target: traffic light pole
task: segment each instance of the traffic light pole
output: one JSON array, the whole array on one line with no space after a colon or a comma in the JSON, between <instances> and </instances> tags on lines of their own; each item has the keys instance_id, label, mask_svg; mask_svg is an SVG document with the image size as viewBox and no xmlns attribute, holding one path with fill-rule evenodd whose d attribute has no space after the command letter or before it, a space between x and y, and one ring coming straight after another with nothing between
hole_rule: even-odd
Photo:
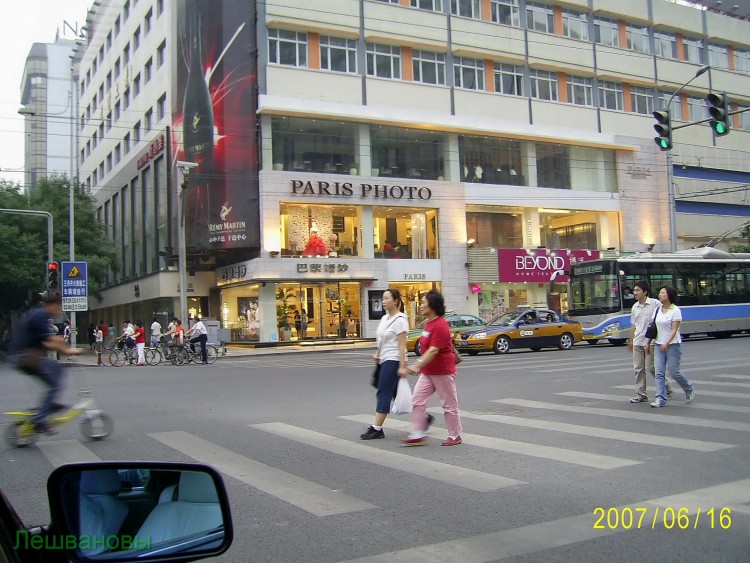
<instances>
[{"instance_id":1,"label":"traffic light pole","mask_svg":"<svg viewBox=\"0 0 750 563\"><path fill-rule=\"evenodd\" d=\"M678 249L677 244L676 213L676 195L674 189L673 164L672 151L668 150L666 155L667 161L667 173L668 191L669 213L670 235L670 253L676 253Z\"/></svg>"}]
</instances>

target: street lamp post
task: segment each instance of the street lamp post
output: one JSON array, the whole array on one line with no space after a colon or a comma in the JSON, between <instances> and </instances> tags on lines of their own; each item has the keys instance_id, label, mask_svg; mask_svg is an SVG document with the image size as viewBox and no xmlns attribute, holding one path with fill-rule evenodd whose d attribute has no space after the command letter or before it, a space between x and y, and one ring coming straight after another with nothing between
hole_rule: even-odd
<instances>
[{"instance_id":1,"label":"street lamp post","mask_svg":"<svg viewBox=\"0 0 750 563\"><path fill-rule=\"evenodd\" d=\"M179 283L180 313L180 318L183 323L188 323L187 312L187 298L186 294L187 288L186 242L185 223L185 199L184 192L191 169L198 167L197 163L182 161L176 161L176 168L181 172L177 179L176 189L179 206L178 233L177 231L178 243Z\"/></svg>"}]
</instances>

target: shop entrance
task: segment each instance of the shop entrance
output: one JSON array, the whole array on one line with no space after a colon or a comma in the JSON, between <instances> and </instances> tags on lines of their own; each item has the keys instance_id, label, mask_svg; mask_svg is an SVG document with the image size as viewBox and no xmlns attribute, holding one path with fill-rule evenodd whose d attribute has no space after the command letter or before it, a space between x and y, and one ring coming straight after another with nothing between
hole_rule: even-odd
<instances>
[{"instance_id":1,"label":"shop entrance","mask_svg":"<svg viewBox=\"0 0 750 563\"><path fill-rule=\"evenodd\" d=\"M276 286L276 306L280 340L301 340L325 338L357 338L361 336L361 285L356 282L281 283Z\"/></svg>"}]
</instances>

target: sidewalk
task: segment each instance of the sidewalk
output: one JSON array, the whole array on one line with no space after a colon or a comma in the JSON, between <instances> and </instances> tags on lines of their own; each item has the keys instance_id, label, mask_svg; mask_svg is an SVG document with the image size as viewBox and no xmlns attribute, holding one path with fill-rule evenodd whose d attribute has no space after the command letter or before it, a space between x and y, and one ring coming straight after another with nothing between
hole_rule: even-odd
<instances>
[{"instance_id":1,"label":"sidewalk","mask_svg":"<svg viewBox=\"0 0 750 563\"><path fill-rule=\"evenodd\" d=\"M370 350L375 348L375 341L307 341L303 344L296 344L277 346L267 346L255 347L226 345L225 353L220 356L219 361L223 358L236 358L272 355L339 351L344 350ZM97 362L96 354L87 345L78 347L84 348L84 352L79 356L73 357L68 363L75 365L95 366ZM61 360L67 362L66 357Z\"/></svg>"}]
</instances>

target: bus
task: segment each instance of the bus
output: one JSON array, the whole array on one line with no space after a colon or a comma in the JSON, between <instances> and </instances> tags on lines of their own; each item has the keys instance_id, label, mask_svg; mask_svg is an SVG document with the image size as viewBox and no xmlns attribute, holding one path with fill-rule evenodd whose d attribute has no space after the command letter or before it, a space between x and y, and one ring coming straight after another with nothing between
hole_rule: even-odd
<instances>
[{"instance_id":1,"label":"bus","mask_svg":"<svg viewBox=\"0 0 750 563\"><path fill-rule=\"evenodd\" d=\"M658 288L667 285L674 287L678 293L677 303L684 317L679 332L685 337L695 334L705 334L718 338L726 338L738 333L750 332L750 253L728 253L709 246L670 253L649 253L601 259L570 265L570 300L569 317L580 322L584 332L584 340L593 345L606 338L613 346L626 344L631 332L630 312L636 298L626 295L626 290L634 287L635 281L646 280L651 288L651 297L658 298Z\"/></svg>"}]
</instances>

